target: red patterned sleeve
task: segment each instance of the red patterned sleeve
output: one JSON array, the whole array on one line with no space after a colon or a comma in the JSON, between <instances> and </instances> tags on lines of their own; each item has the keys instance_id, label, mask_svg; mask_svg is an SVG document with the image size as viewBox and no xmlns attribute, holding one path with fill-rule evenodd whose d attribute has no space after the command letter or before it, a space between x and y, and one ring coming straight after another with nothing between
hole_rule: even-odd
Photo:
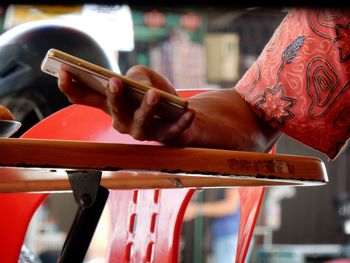
<instances>
[{"instance_id":1,"label":"red patterned sleeve","mask_svg":"<svg viewBox=\"0 0 350 263\"><path fill-rule=\"evenodd\" d=\"M305 144L328 155L332 159L336 157L345 145L350 133L350 11L338 10L292 9L288 14L277 29L257 60L236 85L236 89L250 106L256 114L284 133Z\"/></svg>"}]
</instances>

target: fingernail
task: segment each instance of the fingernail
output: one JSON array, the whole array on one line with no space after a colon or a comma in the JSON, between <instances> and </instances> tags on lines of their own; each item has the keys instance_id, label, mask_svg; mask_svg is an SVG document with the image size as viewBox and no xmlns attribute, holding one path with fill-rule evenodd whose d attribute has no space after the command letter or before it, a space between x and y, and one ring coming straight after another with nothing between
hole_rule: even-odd
<instances>
[{"instance_id":1,"label":"fingernail","mask_svg":"<svg viewBox=\"0 0 350 263\"><path fill-rule=\"evenodd\" d=\"M156 99L155 92L151 90L147 92L146 96L146 100L147 104L151 105L155 104L157 100Z\"/></svg>"},{"instance_id":2,"label":"fingernail","mask_svg":"<svg viewBox=\"0 0 350 263\"><path fill-rule=\"evenodd\" d=\"M193 119L194 115L194 113L192 112L186 112L184 115L184 119L187 121L189 121Z\"/></svg>"},{"instance_id":3,"label":"fingernail","mask_svg":"<svg viewBox=\"0 0 350 263\"><path fill-rule=\"evenodd\" d=\"M116 80L112 79L110 79L110 81L108 83L108 88L111 93L115 93L117 92L117 88L115 87L117 87Z\"/></svg>"}]
</instances>

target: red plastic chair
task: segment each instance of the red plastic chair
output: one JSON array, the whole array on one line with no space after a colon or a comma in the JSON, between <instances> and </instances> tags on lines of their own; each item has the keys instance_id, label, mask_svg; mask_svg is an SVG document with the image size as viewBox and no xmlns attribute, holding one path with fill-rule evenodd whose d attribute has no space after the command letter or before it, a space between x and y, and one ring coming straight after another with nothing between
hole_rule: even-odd
<instances>
[{"instance_id":1,"label":"red plastic chair","mask_svg":"<svg viewBox=\"0 0 350 263\"><path fill-rule=\"evenodd\" d=\"M179 243L184 212L195 190L191 189L156 189L154 190L113 190L110 194L110 199L118 203L111 208L112 222L115 222L109 252L110 262L178 262ZM24 138L79 140L99 142L111 142L135 144L145 144L131 138L127 135L120 134L112 128L110 116L96 109L79 105L72 105L50 116L36 125L23 135ZM0 194L0 208L2 212L0 219L0 262L8 263L17 262L24 239L28 225L35 211L47 196L47 194L30 194ZM244 262L260 207L264 192L264 187L249 187L240 189L241 201L241 220L236 262ZM201 91L179 91L183 97L191 96Z\"/></svg>"}]
</instances>

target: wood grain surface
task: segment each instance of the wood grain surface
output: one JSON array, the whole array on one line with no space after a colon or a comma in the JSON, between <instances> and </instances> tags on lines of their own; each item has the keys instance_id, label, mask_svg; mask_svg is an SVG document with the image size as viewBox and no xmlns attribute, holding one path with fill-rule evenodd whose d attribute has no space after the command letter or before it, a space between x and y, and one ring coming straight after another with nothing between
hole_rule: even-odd
<instances>
[{"instance_id":1,"label":"wood grain surface","mask_svg":"<svg viewBox=\"0 0 350 263\"><path fill-rule=\"evenodd\" d=\"M63 191L71 189L66 171L82 171L86 172L95 171L102 171L102 185L110 189L126 189L202 187L261 186L288 185L298 185L303 186L324 184L329 181L324 164L321 160L312 157L222 150L197 148L184 148L161 146L106 143L77 141L10 138L0 138L0 192L56 191Z\"/></svg>"}]
</instances>

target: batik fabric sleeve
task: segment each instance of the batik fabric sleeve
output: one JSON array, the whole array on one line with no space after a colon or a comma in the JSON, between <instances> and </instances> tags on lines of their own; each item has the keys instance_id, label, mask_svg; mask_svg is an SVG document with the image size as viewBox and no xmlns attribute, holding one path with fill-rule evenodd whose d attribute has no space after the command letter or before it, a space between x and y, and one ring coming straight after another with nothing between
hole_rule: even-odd
<instances>
[{"instance_id":1,"label":"batik fabric sleeve","mask_svg":"<svg viewBox=\"0 0 350 263\"><path fill-rule=\"evenodd\" d=\"M256 114L284 133L305 144L328 155L333 160L345 146L350 134L350 10L293 9L289 12L281 23L255 63L249 69L237 84L236 89L250 106Z\"/></svg>"}]
</instances>

